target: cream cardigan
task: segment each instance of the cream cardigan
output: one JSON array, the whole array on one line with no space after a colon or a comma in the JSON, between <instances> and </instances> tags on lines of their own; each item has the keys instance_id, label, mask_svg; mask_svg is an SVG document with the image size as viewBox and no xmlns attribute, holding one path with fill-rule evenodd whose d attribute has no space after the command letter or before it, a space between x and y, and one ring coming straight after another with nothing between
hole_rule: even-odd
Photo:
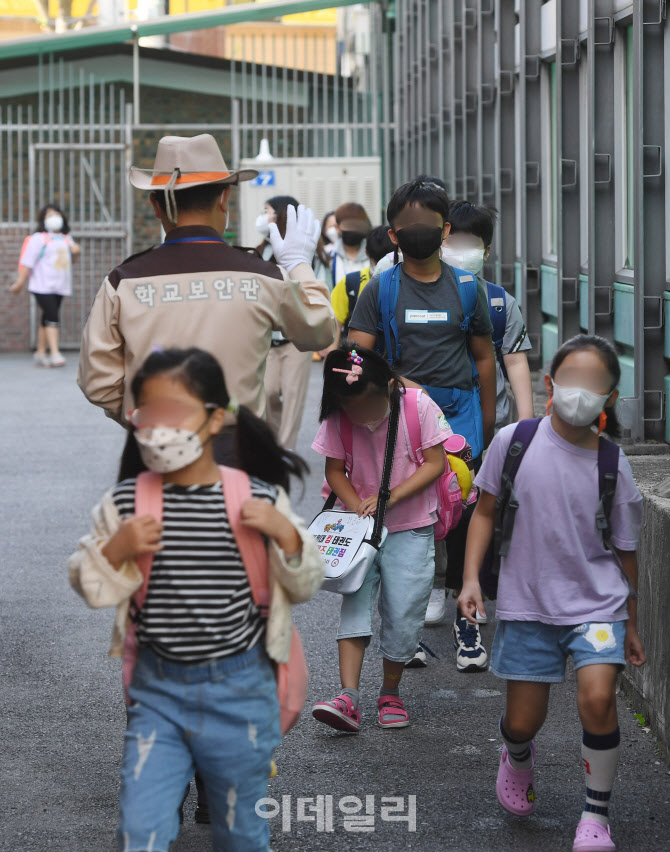
<instances>
[{"instance_id":1,"label":"cream cardigan","mask_svg":"<svg viewBox=\"0 0 670 852\"><path fill-rule=\"evenodd\" d=\"M102 549L119 528L121 520L110 490L93 510L93 531L79 541L78 549L68 560L70 583L92 608L117 606L109 653L110 657L122 657L131 597L142 583L141 573L135 561L126 561L117 571L102 554ZM302 541L301 563L295 568L288 564L282 550L272 541L268 547L270 570L270 602L265 644L268 657L277 662L288 662L292 631L291 604L307 601L319 590L324 577L324 563L313 536L308 532L302 520L292 510L287 494L279 487L275 506L296 528Z\"/></svg>"}]
</instances>

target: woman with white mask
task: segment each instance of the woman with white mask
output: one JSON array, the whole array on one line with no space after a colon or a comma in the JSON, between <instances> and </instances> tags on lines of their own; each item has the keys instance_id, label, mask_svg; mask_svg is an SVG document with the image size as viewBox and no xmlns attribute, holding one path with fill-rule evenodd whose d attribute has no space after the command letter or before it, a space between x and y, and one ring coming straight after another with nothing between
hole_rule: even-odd
<instances>
[{"instance_id":1,"label":"woman with white mask","mask_svg":"<svg viewBox=\"0 0 670 852\"><path fill-rule=\"evenodd\" d=\"M81 249L71 236L67 219L63 211L51 202L39 211L36 232L25 240L21 251L17 278L10 288L12 293L18 294L29 280L29 288L42 312L37 339L37 349L34 355L34 365L41 367L62 367L66 362L59 349L59 315L62 298L72 294L72 262L78 259Z\"/></svg>"}]
</instances>

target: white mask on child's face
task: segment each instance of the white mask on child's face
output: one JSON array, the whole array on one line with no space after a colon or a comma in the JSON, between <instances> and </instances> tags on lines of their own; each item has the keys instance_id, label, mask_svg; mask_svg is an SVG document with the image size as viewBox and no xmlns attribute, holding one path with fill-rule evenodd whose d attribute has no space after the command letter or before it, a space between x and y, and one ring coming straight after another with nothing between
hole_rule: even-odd
<instances>
[{"instance_id":1,"label":"white mask on child's face","mask_svg":"<svg viewBox=\"0 0 670 852\"><path fill-rule=\"evenodd\" d=\"M571 426L582 427L592 424L604 408L610 394L601 395L587 389L576 387L569 387L557 385L552 379L553 392L552 403L557 415Z\"/></svg>"},{"instance_id":2,"label":"white mask on child's face","mask_svg":"<svg viewBox=\"0 0 670 852\"><path fill-rule=\"evenodd\" d=\"M365 426L369 431L374 432L386 421L390 414L390 401L387 405L387 409L384 415L381 419L370 422L365 424Z\"/></svg>"},{"instance_id":3,"label":"white mask on child's face","mask_svg":"<svg viewBox=\"0 0 670 852\"><path fill-rule=\"evenodd\" d=\"M203 454L203 446L198 434L189 430L175 427L159 426L138 429L135 434L142 460L148 469L161 474L177 471L195 462Z\"/></svg>"},{"instance_id":4,"label":"white mask on child's face","mask_svg":"<svg viewBox=\"0 0 670 852\"><path fill-rule=\"evenodd\" d=\"M483 267L484 261L485 249L480 249L470 248L454 249L447 246L443 246L441 252L442 261L450 265L462 269L476 275L480 273Z\"/></svg>"},{"instance_id":5,"label":"white mask on child's face","mask_svg":"<svg viewBox=\"0 0 670 852\"><path fill-rule=\"evenodd\" d=\"M257 218L255 223L255 227L258 233L260 233L265 238L269 237L269 217L267 213L261 213Z\"/></svg>"},{"instance_id":6,"label":"white mask on child's face","mask_svg":"<svg viewBox=\"0 0 670 852\"><path fill-rule=\"evenodd\" d=\"M53 233L57 233L61 231L63 227L63 218L60 214L52 213L45 217L45 227L47 231Z\"/></svg>"}]
</instances>

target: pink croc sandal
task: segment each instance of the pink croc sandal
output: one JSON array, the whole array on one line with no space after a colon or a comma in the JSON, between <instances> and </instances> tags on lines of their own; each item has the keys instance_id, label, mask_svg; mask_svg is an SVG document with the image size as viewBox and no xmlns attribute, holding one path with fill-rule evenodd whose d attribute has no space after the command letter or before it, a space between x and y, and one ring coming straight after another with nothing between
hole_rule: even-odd
<instances>
[{"instance_id":1,"label":"pink croc sandal","mask_svg":"<svg viewBox=\"0 0 670 852\"><path fill-rule=\"evenodd\" d=\"M405 727L410 724L408 715L403 702L399 697L385 695L378 698L378 724L383 728L394 728Z\"/></svg>"},{"instance_id":2,"label":"pink croc sandal","mask_svg":"<svg viewBox=\"0 0 670 852\"><path fill-rule=\"evenodd\" d=\"M535 794L533 784L534 776L535 751L533 742L531 744L533 766L527 770L518 770L512 767L508 758L508 752L506 747L503 748L496 784L496 792L498 800L504 809L515 816L529 816L535 809Z\"/></svg>"},{"instance_id":3,"label":"pink croc sandal","mask_svg":"<svg viewBox=\"0 0 670 852\"><path fill-rule=\"evenodd\" d=\"M341 694L330 701L316 702L311 713L316 720L324 723L337 730L351 732L359 732L361 721L360 711L354 707L352 700L347 695Z\"/></svg>"},{"instance_id":4,"label":"pink croc sandal","mask_svg":"<svg viewBox=\"0 0 670 852\"><path fill-rule=\"evenodd\" d=\"M594 819L584 818L579 823L577 827L573 848L573 852L613 852L617 848L611 838L611 833L609 827Z\"/></svg>"}]
</instances>

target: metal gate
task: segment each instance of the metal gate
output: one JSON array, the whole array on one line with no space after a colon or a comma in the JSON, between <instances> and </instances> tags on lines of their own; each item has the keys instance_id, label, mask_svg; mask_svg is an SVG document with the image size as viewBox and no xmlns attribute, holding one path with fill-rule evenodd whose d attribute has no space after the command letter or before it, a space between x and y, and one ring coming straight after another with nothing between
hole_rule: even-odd
<instances>
[{"instance_id":1,"label":"metal gate","mask_svg":"<svg viewBox=\"0 0 670 852\"><path fill-rule=\"evenodd\" d=\"M59 196L68 199L67 212L70 227L81 249L81 255L73 265L72 296L64 300L61 318L61 343L64 348L78 347L86 317L101 283L102 270L110 270L131 253L132 195L126 178L131 147L131 131L127 126L127 142L73 143L32 143L28 150L29 174L29 210L36 210L53 197L53 185L56 175L60 191ZM35 344L38 318L35 303L31 301L31 345Z\"/></svg>"}]
</instances>

